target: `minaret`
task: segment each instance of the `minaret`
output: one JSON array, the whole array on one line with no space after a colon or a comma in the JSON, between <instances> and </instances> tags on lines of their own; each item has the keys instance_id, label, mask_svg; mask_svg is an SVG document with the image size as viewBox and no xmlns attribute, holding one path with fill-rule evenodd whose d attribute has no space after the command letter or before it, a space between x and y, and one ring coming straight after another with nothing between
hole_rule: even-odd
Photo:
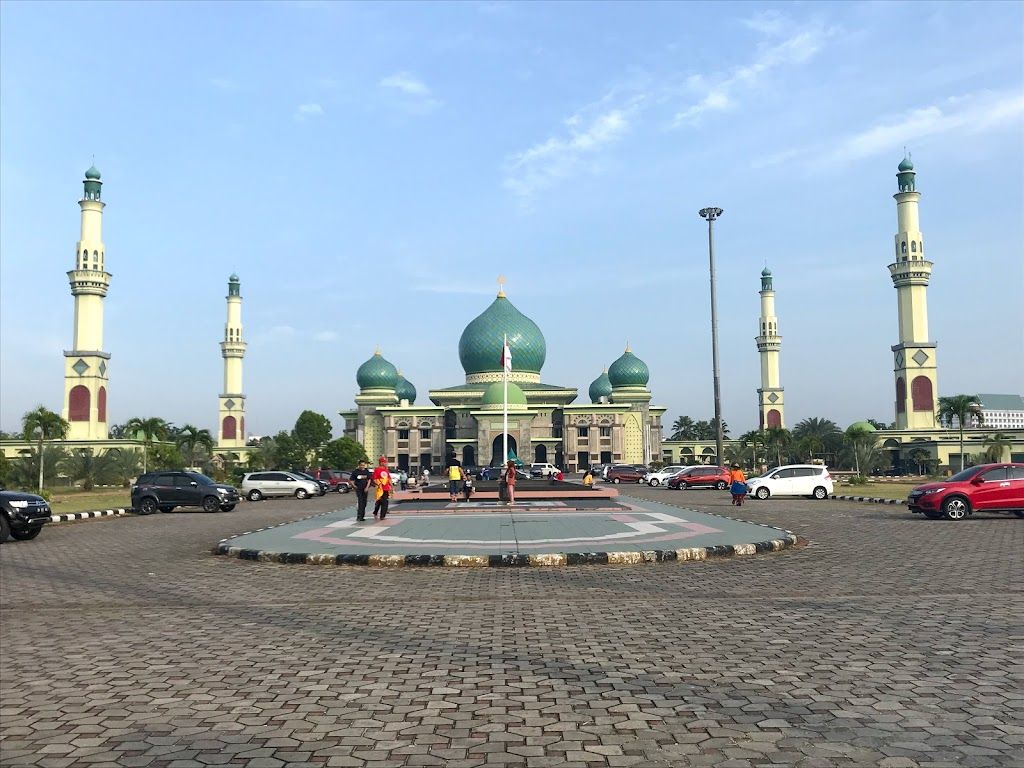
<instances>
[{"instance_id":1,"label":"minaret","mask_svg":"<svg viewBox=\"0 0 1024 768\"><path fill-rule=\"evenodd\" d=\"M102 240L102 212L105 205L101 200L100 172L93 165L85 173L83 198L79 202L81 210L80 238L76 246L75 268L67 273L75 303L73 342L72 350L65 350L65 388L61 416L70 423L68 440L102 440L108 438L107 411L108 363L110 355L103 351L103 302L108 290L111 275L105 271L105 250Z\"/></svg>"},{"instance_id":2,"label":"minaret","mask_svg":"<svg viewBox=\"0 0 1024 768\"><path fill-rule=\"evenodd\" d=\"M246 443L245 430L245 395L243 395L242 366L246 345L242 338L240 281L238 275L232 274L228 280L227 311L224 338L220 345L224 362L224 380L223 391L219 398L219 422L217 448L223 449L244 447Z\"/></svg>"},{"instance_id":3,"label":"minaret","mask_svg":"<svg viewBox=\"0 0 1024 768\"><path fill-rule=\"evenodd\" d=\"M898 297L899 343L891 347L894 354L895 400L896 429L933 429L937 427L935 395L937 388L936 344L929 340L926 292L933 264L925 259L922 234L919 228L919 200L921 195L916 190L914 166L908 154L898 166L898 192L894 196L897 203L898 231L895 237L895 262L888 266Z\"/></svg>"},{"instance_id":4,"label":"minaret","mask_svg":"<svg viewBox=\"0 0 1024 768\"><path fill-rule=\"evenodd\" d=\"M766 267L761 274L760 307L760 332L756 339L761 365L761 387L757 390L758 396L759 422L760 429L785 428L784 407L784 390L780 382L780 351L782 338L778 333L778 322L775 313L775 297L771 271Z\"/></svg>"}]
</instances>

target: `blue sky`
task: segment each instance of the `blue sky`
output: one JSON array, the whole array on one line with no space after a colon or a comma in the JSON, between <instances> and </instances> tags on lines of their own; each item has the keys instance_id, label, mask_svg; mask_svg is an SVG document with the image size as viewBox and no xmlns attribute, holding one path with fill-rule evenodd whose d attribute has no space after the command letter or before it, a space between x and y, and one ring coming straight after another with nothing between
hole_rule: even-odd
<instances>
[{"instance_id":1,"label":"blue sky","mask_svg":"<svg viewBox=\"0 0 1024 768\"><path fill-rule=\"evenodd\" d=\"M0 9L0 428L17 430L21 414L40 403L61 409L63 350L71 345L73 304L64 273L72 267L82 175L94 156L104 180L104 238L112 283L106 303L105 349L111 353L110 419L156 415L215 429L227 277L235 270L243 283L249 433L264 434L290 427L306 407L332 415L353 404L355 368L379 346L421 392L463 382L456 346L463 327L490 303L501 273L511 300L540 325L548 341L544 381L585 388L629 344L652 370L651 388L669 422L681 414L707 419L712 412L706 227L696 211L709 204L726 210L716 229L723 411L735 433L756 426L758 274L766 263L775 273L788 422L810 417L893 420L892 345L897 342L896 295L886 270L896 229L895 172L906 144L918 169L922 226L934 272L929 292L931 336L939 343L939 394L1024 391L1024 88L1023 5L1016 3L597 4L81 3L4 2Z\"/></svg>"}]
</instances>

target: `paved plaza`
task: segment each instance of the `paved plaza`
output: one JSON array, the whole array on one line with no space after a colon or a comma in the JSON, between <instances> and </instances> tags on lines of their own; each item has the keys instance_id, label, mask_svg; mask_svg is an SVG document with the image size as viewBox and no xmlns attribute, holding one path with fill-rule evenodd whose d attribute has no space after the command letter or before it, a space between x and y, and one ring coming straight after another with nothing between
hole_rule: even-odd
<instances>
[{"instance_id":1,"label":"paved plaza","mask_svg":"<svg viewBox=\"0 0 1024 768\"><path fill-rule=\"evenodd\" d=\"M332 510L350 497L247 503L226 514L182 513L67 523L44 531L38 540L0 546L0 762L5 766L393 766L722 766L729 768L764 766L1024 766L1024 522L982 515L960 523L924 520L899 508L837 501L773 500L744 505L742 518L796 532L810 544L763 556L684 562L544 568L372 568L286 565L215 556L211 549L224 537ZM630 496L729 516L732 510L724 493L630 488Z\"/></svg>"}]
</instances>

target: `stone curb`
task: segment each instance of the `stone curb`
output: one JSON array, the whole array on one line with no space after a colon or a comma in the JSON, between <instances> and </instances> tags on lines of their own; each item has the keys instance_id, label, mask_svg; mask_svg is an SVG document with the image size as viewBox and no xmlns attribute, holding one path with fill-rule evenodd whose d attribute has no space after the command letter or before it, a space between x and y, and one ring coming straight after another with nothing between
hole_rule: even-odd
<instances>
[{"instance_id":1,"label":"stone curb","mask_svg":"<svg viewBox=\"0 0 1024 768\"><path fill-rule=\"evenodd\" d=\"M459 554L425 555L325 554L283 552L232 547L229 542L237 537L331 514L337 510L326 512L245 532L222 540L212 549L212 553L245 560L285 564L388 567L541 567L587 565L628 565L665 562L703 561L708 559L751 555L781 551L803 543L796 534L786 530L783 537L754 543L678 549L616 552L585 552L495 555L477 555ZM778 530L762 523L748 523ZM733 520L723 515L713 515Z\"/></svg>"},{"instance_id":2,"label":"stone curb","mask_svg":"<svg viewBox=\"0 0 1024 768\"><path fill-rule=\"evenodd\" d=\"M841 500L862 502L892 505L901 505L906 503L905 500L860 496L833 495L829 497L834 500Z\"/></svg>"},{"instance_id":3,"label":"stone curb","mask_svg":"<svg viewBox=\"0 0 1024 768\"><path fill-rule=\"evenodd\" d=\"M70 513L52 515L48 523L50 525L58 523L97 518L108 517L117 517L134 514L133 508L120 508L116 509L112 509Z\"/></svg>"}]
</instances>

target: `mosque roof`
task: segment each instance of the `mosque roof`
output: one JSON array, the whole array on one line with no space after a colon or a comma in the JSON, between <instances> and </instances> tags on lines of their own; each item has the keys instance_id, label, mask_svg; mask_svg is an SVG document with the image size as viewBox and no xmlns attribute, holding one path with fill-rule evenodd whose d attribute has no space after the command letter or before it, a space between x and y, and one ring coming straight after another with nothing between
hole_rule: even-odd
<instances>
[{"instance_id":1,"label":"mosque roof","mask_svg":"<svg viewBox=\"0 0 1024 768\"><path fill-rule=\"evenodd\" d=\"M899 164L898 169L901 172L914 171L914 165L908 153L904 158Z\"/></svg>"},{"instance_id":2,"label":"mosque roof","mask_svg":"<svg viewBox=\"0 0 1024 768\"><path fill-rule=\"evenodd\" d=\"M100 171L93 164L85 173L85 178L89 180L100 180L101 176Z\"/></svg>"},{"instance_id":3,"label":"mosque roof","mask_svg":"<svg viewBox=\"0 0 1024 768\"><path fill-rule=\"evenodd\" d=\"M592 403L598 403L602 397L610 397L612 392L612 386L608 374L608 369L606 368L599 377L594 380L590 385L588 393Z\"/></svg>"},{"instance_id":4,"label":"mosque roof","mask_svg":"<svg viewBox=\"0 0 1024 768\"><path fill-rule=\"evenodd\" d=\"M500 372L503 340L507 336L512 358L513 371L540 373L546 357L546 345L544 337L537 324L517 309L501 292L486 310L469 323L464 330L459 341L459 353L460 361L467 375L490 372Z\"/></svg>"},{"instance_id":5,"label":"mosque roof","mask_svg":"<svg viewBox=\"0 0 1024 768\"><path fill-rule=\"evenodd\" d=\"M765 267L762 271L761 273L762 277L768 277L772 275L772 274L771 270L767 267Z\"/></svg>"},{"instance_id":6,"label":"mosque roof","mask_svg":"<svg viewBox=\"0 0 1024 768\"><path fill-rule=\"evenodd\" d=\"M380 388L387 389L395 389L398 383L398 375L397 368L383 357L378 349L372 357L361 365L357 371L356 376L357 383L360 389Z\"/></svg>"},{"instance_id":7,"label":"mosque roof","mask_svg":"<svg viewBox=\"0 0 1024 768\"><path fill-rule=\"evenodd\" d=\"M632 353L631 349L627 346L625 352L608 367L608 378L613 388L632 387L646 387L650 377L649 369L647 365Z\"/></svg>"},{"instance_id":8,"label":"mosque roof","mask_svg":"<svg viewBox=\"0 0 1024 768\"><path fill-rule=\"evenodd\" d=\"M504 384L501 382L494 382L487 387L481 400L481 406L485 407L492 406L502 407L504 400ZM507 394L509 406L527 407L527 399L522 389L515 382L507 382Z\"/></svg>"},{"instance_id":9,"label":"mosque roof","mask_svg":"<svg viewBox=\"0 0 1024 768\"><path fill-rule=\"evenodd\" d=\"M412 405L415 401L417 394L416 387L399 372L398 375L398 381L395 387L395 393L399 401L406 400Z\"/></svg>"},{"instance_id":10,"label":"mosque roof","mask_svg":"<svg viewBox=\"0 0 1024 768\"><path fill-rule=\"evenodd\" d=\"M847 429L848 433L852 431L871 432L877 431L876 427L867 421L859 421L850 425Z\"/></svg>"}]
</instances>

